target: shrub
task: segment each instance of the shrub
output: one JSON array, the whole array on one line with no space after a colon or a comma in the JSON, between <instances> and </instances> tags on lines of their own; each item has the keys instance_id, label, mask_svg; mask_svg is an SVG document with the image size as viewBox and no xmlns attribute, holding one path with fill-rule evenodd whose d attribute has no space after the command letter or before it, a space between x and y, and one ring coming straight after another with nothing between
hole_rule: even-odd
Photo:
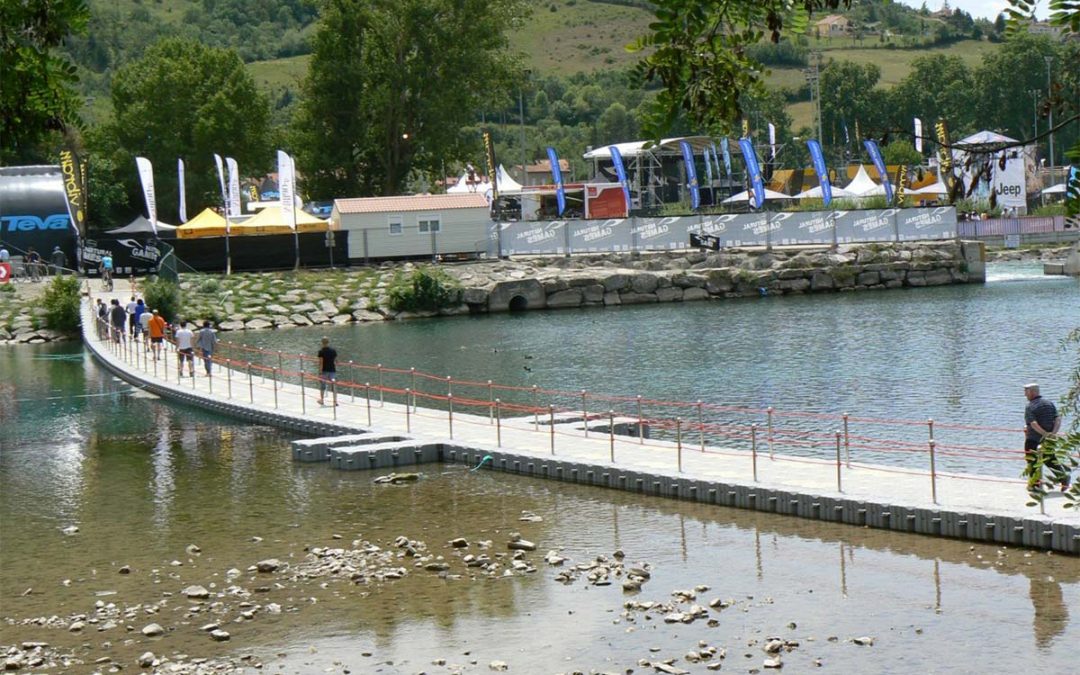
<instances>
[{"instance_id":1,"label":"shrub","mask_svg":"<svg viewBox=\"0 0 1080 675\"><path fill-rule=\"evenodd\" d=\"M78 333L81 323L80 311L81 291L81 282L77 276L55 276L49 284L45 292L43 302L45 310L46 325L51 329L66 333Z\"/></svg>"},{"instance_id":2,"label":"shrub","mask_svg":"<svg viewBox=\"0 0 1080 675\"><path fill-rule=\"evenodd\" d=\"M165 320L170 322L174 321L179 314L182 306L179 286L175 283L158 277L154 277L147 280L143 285L143 298L148 309L152 310L156 309Z\"/></svg>"},{"instance_id":3,"label":"shrub","mask_svg":"<svg viewBox=\"0 0 1080 675\"><path fill-rule=\"evenodd\" d=\"M204 294L216 294L220 292L221 288L221 284L218 279L212 277L199 281L197 292Z\"/></svg>"},{"instance_id":4,"label":"shrub","mask_svg":"<svg viewBox=\"0 0 1080 675\"><path fill-rule=\"evenodd\" d=\"M435 311L455 304L459 294L458 283L441 270L433 268L417 268L411 274L406 275L399 271L395 273L387 289L387 297L388 307L393 311Z\"/></svg>"}]
</instances>

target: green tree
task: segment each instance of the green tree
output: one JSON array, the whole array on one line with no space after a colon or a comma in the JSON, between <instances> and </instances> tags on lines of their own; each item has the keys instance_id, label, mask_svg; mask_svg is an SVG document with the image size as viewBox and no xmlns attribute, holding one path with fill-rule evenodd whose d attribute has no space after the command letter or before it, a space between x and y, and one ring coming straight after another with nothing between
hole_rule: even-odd
<instances>
[{"instance_id":1,"label":"green tree","mask_svg":"<svg viewBox=\"0 0 1080 675\"><path fill-rule=\"evenodd\" d=\"M324 0L320 6L320 23L314 39L314 50L292 130L293 147L308 190L316 196L398 194L412 171L438 176L443 160L449 163L476 152L481 139L465 130L483 108L494 103L508 106L520 78L517 62L508 50L507 32L528 12L523 0L460 0L450 3L433 0Z\"/></svg>"},{"instance_id":2,"label":"green tree","mask_svg":"<svg viewBox=\"0 0 1080 675\"><path fill-rule=\"evenodd\" d=\"M884 162L887 166L900 165L916 166L921 164L923 159L919 152L916 151L910 138L904 137L893 141L881 149Z\"/></svg>"},{"instance_id":3,"label":"green tree","mask_svg":"<svg viewBox=\"0 0 1080 675\"><path fill-rule=\"evenodd\" d=\"M83 101L75 88L77 81L75 65L56 52L68 35L83 32L89 19L89 10L83 0L60 0L49 2L24 2L4 0L0 4L0 164L34 162L52 159L48 141L54 134L80 124L78 114Z\"/></svg>"},{"instance_id":4,"label":"green tree","mask_svg":"<svg viewBox=\"0 0 1080 675\"><path fill-rule=\"evenodd\" d=\"M912 62L910 72L887 93L889 122L893 128L901 130L906 134L912 132L912 119L919 116L924 122L924 136L932 136L933 123L940 118L945 119L954 133L961 134L976 131L977 103L978 95L975 87L973 74L960 57L934 54L916 57Z\"/></svg>"},{"instance_id":5,"label":"green tree","mask_svg":"<svg viewBox=\"0 0 1080 675\"><path fill-rule=\"evenodd\" d=\"M830 61L821 71L820 81L821 99L822 133L833 146L845 142L844 124L848 129L848 136L852 143L856 143L856 121L863 137L876 135L881 131L884 112L883 91L875 88L881 76L880 68L874 63L860 64L848 61Z\"/></svg>"},{"instance_id":6,"label":"green tree","mask_svg":"<svg viewBox=\"0 0 1080 675\"><path fill-rule=\"evenodd\" d=\"M244 175L257 175L270 165L269 104L235 52L177 38L168 38L153 45L142 58L118 70L112 82L113 121L105 127L99 150L107 154L124 177L132 205L142 203L133 157L146 156L154 165L159 218L168 221L176 218L178 202L177 158L185 159L187 200L189 215L206 205L221 203L220 190L213 154L234 157Z\"/></svg>"},{"instance_id":7,"label":"green tree","mask_svg":"<svg viewBox=\"0 0 1080 675\"><path fill-rule=\"evenodd\" d=\"M636 125L635 121L622 103L614 102L601 114L597 124L597 141L601 144L617 143L632 140L636 137Z\"/></svg>"},{"instance_id":8,"label":"green tree","mask_svg":"<svg viewBox=\"0 0 1080 675\"><path fill-rule=\"evenodd\" d=\"M632 51L647 52L635 67L635 74L639 81L660 86L643 127L651 137L660 138L682 118L693 128L716 135L727 133L742 114L739 97L750 89L762 89L763 67L747 55L747 50L768 35L772 42L779 42L782 32L801 33L808 29L811 12L850 4L849 0L804 0L792 3L788 0L702 0L695 2L680 0L654 0L656 20L650 24L650 32L629 46Z\"/></svg>"}]
</instances>

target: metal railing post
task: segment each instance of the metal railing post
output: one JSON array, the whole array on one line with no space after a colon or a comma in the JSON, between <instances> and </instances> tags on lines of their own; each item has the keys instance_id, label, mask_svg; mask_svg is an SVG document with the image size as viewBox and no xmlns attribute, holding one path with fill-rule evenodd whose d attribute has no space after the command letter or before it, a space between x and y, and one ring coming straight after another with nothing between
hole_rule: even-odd
<instances>
[{"instance_id":1,"label":"metal railing post","mask_svg":"<svg viewBox=\"0 0 1080 675\"><path fill-rule=\"evenodd\" d=\"M274 406L276 410L278 407L278 369L274 368L272 372L273 381L274 401Z\"/></svg>"},{"instance_id":2,"label":"metal railing post","mask_svg":"<svg viewBox=\"0 0 1080 675\"><path fill-rule=\"evenodd\" d=\"M384 403L383 371L383 367L381 363L377 364L378 378L378 385L380 397L379 404L380 407L383 407Z\"/></svg>"},{"instance_id":3,"label":"metal railing post","mask_svg":"<svg viewBox=\"0 0 1080 675\"><path fill-rule=\"evenodd\" d=\"M682 423L681 417L676 417L676 430L677 452L677 468L678 472L682 473L682 431L681 427Z\"/></svg>"},{"instance_id":4,"label":"metal railing post","mask_svg":"<svg viewBox=\"0 0 1080 675\"><path fill-rule=\"evenodd\" d=\"M644 428L643 411L642 396L637 394L636 398L637 408L638 426L639 444L643 444L644 440Z\"/></svg>"},{"instance_id":5,"label":"metal railing post","mask_svg":"<svg viewBox=\"0 0 1080 675\"><path fill-rule=\"evenodd\" d=\"M774 460L774 446L773 442L774 438L773 429L773 418L774 408L770 405L767 409L767 439L769 451L769 456L770 460Z\"/></svg>"},{"instance_id":6,"label":"metal railing post","mask_svg":"<svg viewBox=\"0 0 1080 675\"><path fill-rule=\"evenodd\" d=\"M842 414L843 424L844 445L845 455L845 460L847 468L851 468L850 459L850 448L849 425L849 416L846 412Z\"/></svg>"},{"instance_id":7,"label":"metal railing post","mask_svg":"<svg viewBox=\"0 0 1080 675\"><path fill-rule=\"evenodd\" d=\"M452 377L448 375L446 378L447 386L447 393L448 395L452 395Z\"/></svg>"},{"instance_id":8,"label":"metal railing post","mask_svg":"<svg viewBox=\"0 0 1080 675\"><path fill-rule=\"evenodd\" d=\"M299 374L300 376L300 388L301 398L302 414L306 414L306 397L305 378L305 374L302 369Z\"/></svg>"},{"instance_id":9,"label":"metal railing post","mask_svg":"<svg viewBox=\"0 0 1080 675\"><path fill-rule=\"evenodd\" d=\"M336 379L330 382L330 386L332 398L332 419L337 420L337 415L338 399L336 385Z\"/></svg>"},{"instance_id":10,"label":"metal railing post","mask_svg":"<svg viewBox=\"0 0 1080 675\"><path fill-rule=\"evenodd\" d=\"M752 467L753 479L756 483L758 481L757 466L757 433L758 425L755 423L751 425L752 457Z\"/></svg>"},{"instance_id":11,"label":"metal railing post","mask_svg":"<svg viewBox=\"0 0 1080 675\"><path fill-rule=\"evenodd\" d=\"M453 440L453 398L452 394L447 394L448 410L448 416L449 438Z\"/></svg>"},{"instance_id":12,"label":"metal railing post","mask_svg":"<svg viewBox=\"0 0 1080 675\"><path fill-rule=\"evenodd\" d=\"M613 464L615 461L615 444L614 421L614 411L609 408L609 438L610 460Z\"/></svg>"},{"instance_id":13,"label":"metal railing post","mask_svg":"<svg viewBox=\"0 0 1080 675\"><path fill-rule=\"evenodd\" d=\"M367 411L367 421L369 428L371 425L371 407L370 386L371 386L369 382L365 382L366 409Z\"/></svg>"},{"instance_id":14,"label":"metal railing post","mask_svg":"<svg viewBox=\"0 0 1080 675\"><path fill-rule=\"evenodd\" d=\"M355 403L355 387L350 386L350 403ZM351 379L354 367L353 361L349 360L348 364L350 375ZM351 384L354 380L350 379L347 381Z\"/></svg>"},{"instance_id":15,"label":"metal railing post","mask_svg":"<svg viewBox=\"0 0 1080 675\"><path fill-rule=\"evenodd\" d=\"M247 364L247 375L249 387L249 402L253 404L253 384L252 373L251 369L252 365L250 361Z\"/></svg>"},{"instance_id":16,"label":"metal railing post","mask_svg":"<svg viewBox=\"0 0 1080 675\"><path fill-rule=\"evenodd\" d=\"M163 341L161 345L161 352L163 355L163 367L164 371L163 378L164 380L168 381L168 354L169 352L166 343Z\"/></svg>"},{"instance_id":17,"label":"metal railing post","mask_svg":"<svg viewBox=\"0 0 1080 675\"><path fill-rule=\"evenodd\" d=\"M410 401L411 392L411 388L406 388L405 393L406 397L405 402L406 426L407 432L411 432L411 410L409 401Z\"/></svg>"},{"instance_id":18,"label":"metal railing post","mask_svg":"<svg viewBox=\"0 0 1080 675\"><path fill-rule=\"evenodd\" d=\"M533 384L531 388L532 388L532 395L533 401L532 406L534 410L534 431L538 431L538 389L537 385Z\"/></svg>"},{"instance_id":19,"label":"metal railing post","mask_svg":"<svg viewBox=\"0 0 1080 675\"><path fill-rule=\"evenodd\" d=\"M549 405L550 440L550 449L553 456L555 455L555 422L554 405L549 403Z\"/></svg>"},{"instance_id":20,"label":"metal railing post","mask_svg":"<svg viewBox=\"0 0 1080 675\"><path fill-rule=\"evenodd\" d=\"M838 429L835 433L836 441L836 477L837 491L843 493L841 479L841 433Z\"/></svg>"},{"instance_id":21,"label":"metal railing post","mask_svg":"<svg viewBox=\"0 0 1080 675\"><path fill-rule=\"evenodd\" d=\"M502 447L501 440L501 400L497 398L495 401L496 429L497 431L497 447Z\"/></svg>"},{"instance_id":22,"label":"metal railing post","mask_svg":"<svg viewBox=\"0 0 1080 675\"><path fill-rule=\"evenodd\" d=\"M936 473L935 450L936 442L932 439L928 441L929 448L931 484L932 500L934 504L937 504L936 481Z\"/></svg>"},{"instance_id":23,"label":"metal railing post","mask_svg":"<svg viewBox=\"0 0 1080 675\"><path fill-rule=\"evenodd\" d=\"M705 431L703 419L703 403L700 399L697 401L698 413L698 419L700 442L700 450L703 454L705 451Z\"/></svg>"},{"instance_id":24,"label":"metal railing post","mask_svg":"<svg viewBox=\"0 0 1080 675\"><path fill-rule=\"evenodd\" d=\"M586 438L588 438L589 426L587 407L587 393L585 389L581 389L582 407L582 414L584 425L584 434Z\"/></svg>"},{"instance_id":25,"label":"metal railing post","mask_svg":"<svg viewBox=\"0 0 1080 675\"><path fill-rule=\"evenodd\" d=\"M232 396L231 387L231 376L232 368L230 363L227 369L227 396L230 400Z\"/></svg>"},{"instance_id":26,"label":"metal railing post","mask_svg":"<svg viewBox=\"0 0 1080 675\"><path fill-rule=\"evenodd\" d=\"M278 371L283 373L283 360L282 353L280 350L277 352L278 362ZM284 381L281 384L282 388L284 385Z\"/></svg>"},{"instance_id":27,"label":"metal railing post","mask_svg":"<svg viewBox=\"0 0 1080 675\"><path fill-rule=\"evenodd\" d=\"M494 422L493 399L493 382L489 379L487 383L489 399L489 424Z\"/></svg>"},{"instance_id":28,"label":"metal railing post","mask_svg":"<svg viewBox=\"0 0 1080 675\"><path fill-rule=\"evenodd\" d=\"M213 362L213 358L211 355L211 369L207 376L208 384L208 389L210 394L213 394L213 366L212 368Z\"/></svg>"}]
</instances>

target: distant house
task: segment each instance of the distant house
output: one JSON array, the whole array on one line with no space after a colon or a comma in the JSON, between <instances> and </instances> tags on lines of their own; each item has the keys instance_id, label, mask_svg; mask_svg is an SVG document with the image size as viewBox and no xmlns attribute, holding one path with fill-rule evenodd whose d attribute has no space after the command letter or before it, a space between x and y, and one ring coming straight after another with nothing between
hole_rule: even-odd
<instances>
[{"instance_id":1,"label":"distant house","mask_svg":"<svg viewBox=\"0 0 1080 675\"><path fill-rule=\"evenodd\" d=\"M820 20L815 24L817 36L828 37L846 36L850 32L851 26L850 21L845 17L841 15L829 15Z\"/></svg>"},{"instance_id":2,"label":"distant house","mask_svg":"<svg viewBox=\"0 0 1080 675\"><path fill-rule=\"evenodd\" d=\"M545 159L533 164L526 165L525 170L525 180L524 185L528 186L541 185L551 185L554 181L551 172L551 166L550 161ZM571 168L569 161L565 159L559 159L559 164L564 182L572 182Z\"/></svg>"}]
</instances>

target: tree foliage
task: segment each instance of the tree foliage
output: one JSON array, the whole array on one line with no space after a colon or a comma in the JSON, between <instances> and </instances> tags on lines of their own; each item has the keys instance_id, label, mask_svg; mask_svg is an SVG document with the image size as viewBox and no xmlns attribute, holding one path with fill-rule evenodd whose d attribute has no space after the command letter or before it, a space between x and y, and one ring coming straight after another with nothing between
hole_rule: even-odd
<instances>
[{"instance_id":1,"label":"tree foliage","mask_svg":"<svg viewBox=\"0 0 1080 675\"><path fill-rule=\"evenodd\" d=\"M658 84L660 88L644 126L649 135L658 139L674 126L679 116L684 116L691 127L719 135L729 130L742 114L739 98L744 92L762 89L763 68L746 53L768 34L772 42L779 42L783 31L800 32L806 29L813 10L838 7L842 0L761 0L753 3L742 0L702 0L695 2L680 0L656 0L656 20L650 26L650 32L631 45L631 50L647 52L636 67L636 74L643 83Z\"/></svg>"},{"instance_id":2,"label":"tree foliage","mask_svg":"<svg viewBox=\"0 0 1080 675\"><path fill-rule=\"evenodd\" d=\"M235 52L170 37L153 45L142 58L121 68L114 77L112 87L114 118L104 129L97 151L110 158L134 205L141 201L133 157L146 156L154 165L159 217L167 222L176 218L178 203L177 158L185 159L187 199L189 215L206 205L221 203L220 190L213 154L235 157L244 175L257 174L270 165L269 106Z\"/></svg>"},{"instance_id":3,"label":"tree foliage","mask_svg":"<svg viewBox=\"0 0 1080 675\"><path fill-rule=\"evenodd\" d=\"M56 0L48 2L23 2L4 0L0 5L0 163L18 163L42 161L50 152L43 145L52 134L78 125L82 100L75 88L77 82L76 67L57 51L67 36L85 30L89 14L84 0Z\"/></svg>"},{"instance_id":4,"label":"tree foliage","mask_svg":"<svg viewBox=\"0 0 1080 675\"><path fill-rule=\"evenodd\" d=\"M484 105L508 99L519 81L517 62L510 56L506 31L527 12L522 0L460 0L450 3L433 0L326 0L320 4L320 18L309 72L303 86L303 95L292 126L293 148L308 189L315 196L398 194L412 171L437 175L442 158L462 156L479 145L479 137L464 131Z\"/></svg>"}]
</instances>

